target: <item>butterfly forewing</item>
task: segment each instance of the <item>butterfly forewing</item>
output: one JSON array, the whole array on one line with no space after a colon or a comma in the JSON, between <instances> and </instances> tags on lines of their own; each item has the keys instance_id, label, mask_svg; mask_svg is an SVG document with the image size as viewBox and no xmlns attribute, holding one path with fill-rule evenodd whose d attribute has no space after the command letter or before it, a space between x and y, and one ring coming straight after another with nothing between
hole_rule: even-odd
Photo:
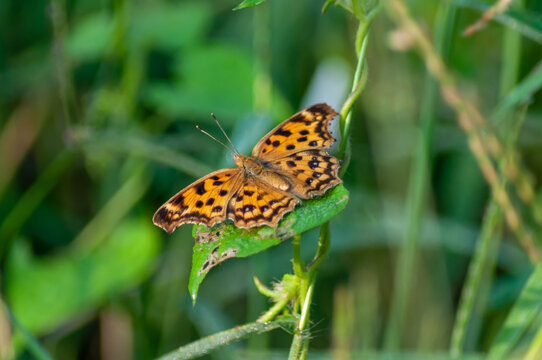
<instances>
[{"instance_id":1,"label":"butterfly forewing","mask_svg":"<svg viewBox=\"0 0 542 360\"><path fill-rule=\"evenodd\" d=\"M270 160L283 157L293 153L305 150L329 148L333 144L335 140L332 135L329 128L331 120L337 115L337 112L325 103L313 105L297 113L272 130L263 138L258 143L253 149L252 156L266 160Z\"/></svg>"},{"instance_id":2,"label":"butterfly forewing","mask_svg":"<svg viewBox=\"0 0 542 360\"><path fill-rule=\"evenodd\" d=\"M338 176L339 163L337 159L322 150L309 150L296 153L270 162L268 166L280 174L284 174L290 181L292 185L290 192L296 196L306 199L325 193L326 190L343 182Z\"/></svg>"},{"instance_id":3,"label":"butterfly forewing","mask_svg":"<svg viewBox=\"0 0 542 360\"><path fill-rule=\"evenodd\" d=\"M267 225L275 227L284 214L292 210L300 201L295 197L287 193L272 187L258 178L249 176L243 183L243 184L233 196L230 201L227 216L234 221L235 225L240 228L250 228L256 226Z\"/></svg>"},{"instance_id":4,"label":"butterfly forewing","mask_svg":"<svg viewBox=\"0 0 542 360\"><path fill-rule=\"evenodd\" d=\"M171 233L179 226L186 223L201 224L210 227L226 219L227 210L228 204L231 198L241 185L242 172L240 168L227 168L212 173L203 178L198 180L179 192L157 210L153 218L153 223Z\"/></svg>"}]
</instances>

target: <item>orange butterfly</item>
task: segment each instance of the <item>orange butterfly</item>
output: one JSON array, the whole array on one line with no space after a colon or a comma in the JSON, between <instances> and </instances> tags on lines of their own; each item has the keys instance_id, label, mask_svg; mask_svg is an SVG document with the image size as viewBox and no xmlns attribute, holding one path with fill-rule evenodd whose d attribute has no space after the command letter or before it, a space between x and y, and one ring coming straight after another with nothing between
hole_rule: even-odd
<instances>
[{"instance_id":1,"label":"orange butterfly","mask_svg":"<svg viewBox=\"0 0 542 360\"><path fill-rule=\"evenodd\" d=\"M179 192L157 210L153 218L154 224L171 233L179 226L186 223L201 224L210 227L229 218L237 227L246 229L263 225L275 227L285 214L292 211L297 204L301 203L301 199L307 199L324 194L329 189L343 182L338 177L339 164L337 159L321 149L329 148L335 141L331 134L329 127L332 120L337 116L337 112L324 102L311 106L297 113L269 132L254 148L251 158L235 152L233 156L237 167L218 170L196 181Z\"/></svg>"}]
</instances>

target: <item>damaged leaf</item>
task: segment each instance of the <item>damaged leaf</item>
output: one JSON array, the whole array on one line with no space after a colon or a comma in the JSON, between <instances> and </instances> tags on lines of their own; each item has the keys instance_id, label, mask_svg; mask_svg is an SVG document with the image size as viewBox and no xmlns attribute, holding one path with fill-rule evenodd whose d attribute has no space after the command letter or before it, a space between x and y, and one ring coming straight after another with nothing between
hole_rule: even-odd
<instances>
[{"instance_id":1,"label":"damaged leaf","mask_svg":"<svg viewBox=\"0 0 542 360\"><path fill-rule=\"evenodd\" d=\"M211 228L200 225L194 226L194 235L196 242L193 249L193 256L192 267L189 282L189 290L195 303L199 287L209 270L227 259L235 257L246 257L257 253L296 235L311 229L329 220L344 209L348 201L349 192L340 184L323 196L306 201L292 212L287 214L276 229L266 226L258 227L247 230L238 228L229 222L223 223Z\"/></svg>"}]
</instances>

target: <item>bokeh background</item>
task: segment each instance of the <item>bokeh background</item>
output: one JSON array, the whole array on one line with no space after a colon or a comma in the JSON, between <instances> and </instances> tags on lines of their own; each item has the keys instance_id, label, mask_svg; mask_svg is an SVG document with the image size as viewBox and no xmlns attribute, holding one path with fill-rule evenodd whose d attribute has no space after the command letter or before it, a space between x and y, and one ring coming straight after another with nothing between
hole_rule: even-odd
<instances>
[{"instance_id":1,"label":"bokeh background","mask_svg":"<svg viewBox=\"0 0 542 360\"><path fill-rule=\"evenodd\" d=\"M350 89L356 62L354 46L356 20L341 7L331 7L322 15L323 0L269 0L257 7L232 12L235 1L32 0L0 2L0 276L2 308L0 312L0 358L32 359L32 336L56 359L150 359L203 336L254 320L271 305L254 289L253 275L268 284L291 271L291 240L248 259L232 259L212 270L201 286L197 303L193 307L187 288L193 242L191 226L182 226L170 236L151 223L153 212L172 195L198 177L234 162L227 150L195 129L195 123L220 136L209 114L214 112L238 148L245 154L269 129L303 107L324 100L339 110ZM351 351L447 352L459 299L491 195L454 114L434 91L434 124L431 133L420 133L427 78L424 62L414 53L396 50L410 46L383 10L372 23L367 55L368 83L355 107L351 130L351 162L343 180L351 195L347 209L331 221L331 253L320 268L311 313L311 355L324 358L344 356ZM514 31L509 25L495 22L468 38L460 33L481 16L480 1L453 1L455 16L444 39L444 56L462 91L484 114L490 114L513 85L530 74L542 58L541 40ZM484 290L465 344L467 352L483 353L490 345L532 269L527 256L503 223L493 235L502 239L495 262L480 287ZM426 183L411 284L403 301L407 315L396 346L389 345L390 315L398 256L410 222L407 200L412 190L413 155L425 135L429 136L431 165ZM508 115L521 120L517 148L538 187L542 170L542 106L540 92L534 92ZM211 359L285 357L292 337L279 329L212 354ZM441 1L408 1L412 14L431 38ZM518 1L529 12L531 24L541 32L541 1ZM302 235L303 255L308 261L316 248L317 230Z\"/></svg>"}]
</instances>

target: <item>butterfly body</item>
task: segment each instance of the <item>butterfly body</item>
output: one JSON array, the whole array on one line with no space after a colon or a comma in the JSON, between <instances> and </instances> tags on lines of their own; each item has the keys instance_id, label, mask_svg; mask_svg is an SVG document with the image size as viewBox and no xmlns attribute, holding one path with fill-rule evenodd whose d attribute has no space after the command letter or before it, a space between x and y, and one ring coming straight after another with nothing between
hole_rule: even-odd
<instances>
[{"instance_id":1,"label":"butterfly body","mask_svg":"<svg viewBox=\"0 0 542 360\"><path fill-rule=\"evenodd\" d=\"M269 163L261 159L253 158L240 154L234 154L234 162L240 167L244 173L245 179L249 177L254 177L259 178L270 185L283 191L288 191L291 187L291 183L289 182L287 177L283 176L271 169Z\"/></svg>"},{"instance_id":2,"label":"butterfly body","mask_svg":"<svg viewBox=\"0 0 542 360\"><path fill-rule=\"evenodd\" d=\"M328 105L324 103L314 105L294 115L267 134L255 147L250 157L237 153L233 155L237 167L218 170L198 180L175 195L156 212L152 221L170 233L184 223L204 224L209 227L230 218L238 228L248 228L265 225L276 227L284 215L293 210L302 200L322 195L327 190L342 182L337 176L339 165L337 159L322 150L331 146L335 140L332 136L329 127L331 120L338 114Z\"/></svg>"}]
</instances>

